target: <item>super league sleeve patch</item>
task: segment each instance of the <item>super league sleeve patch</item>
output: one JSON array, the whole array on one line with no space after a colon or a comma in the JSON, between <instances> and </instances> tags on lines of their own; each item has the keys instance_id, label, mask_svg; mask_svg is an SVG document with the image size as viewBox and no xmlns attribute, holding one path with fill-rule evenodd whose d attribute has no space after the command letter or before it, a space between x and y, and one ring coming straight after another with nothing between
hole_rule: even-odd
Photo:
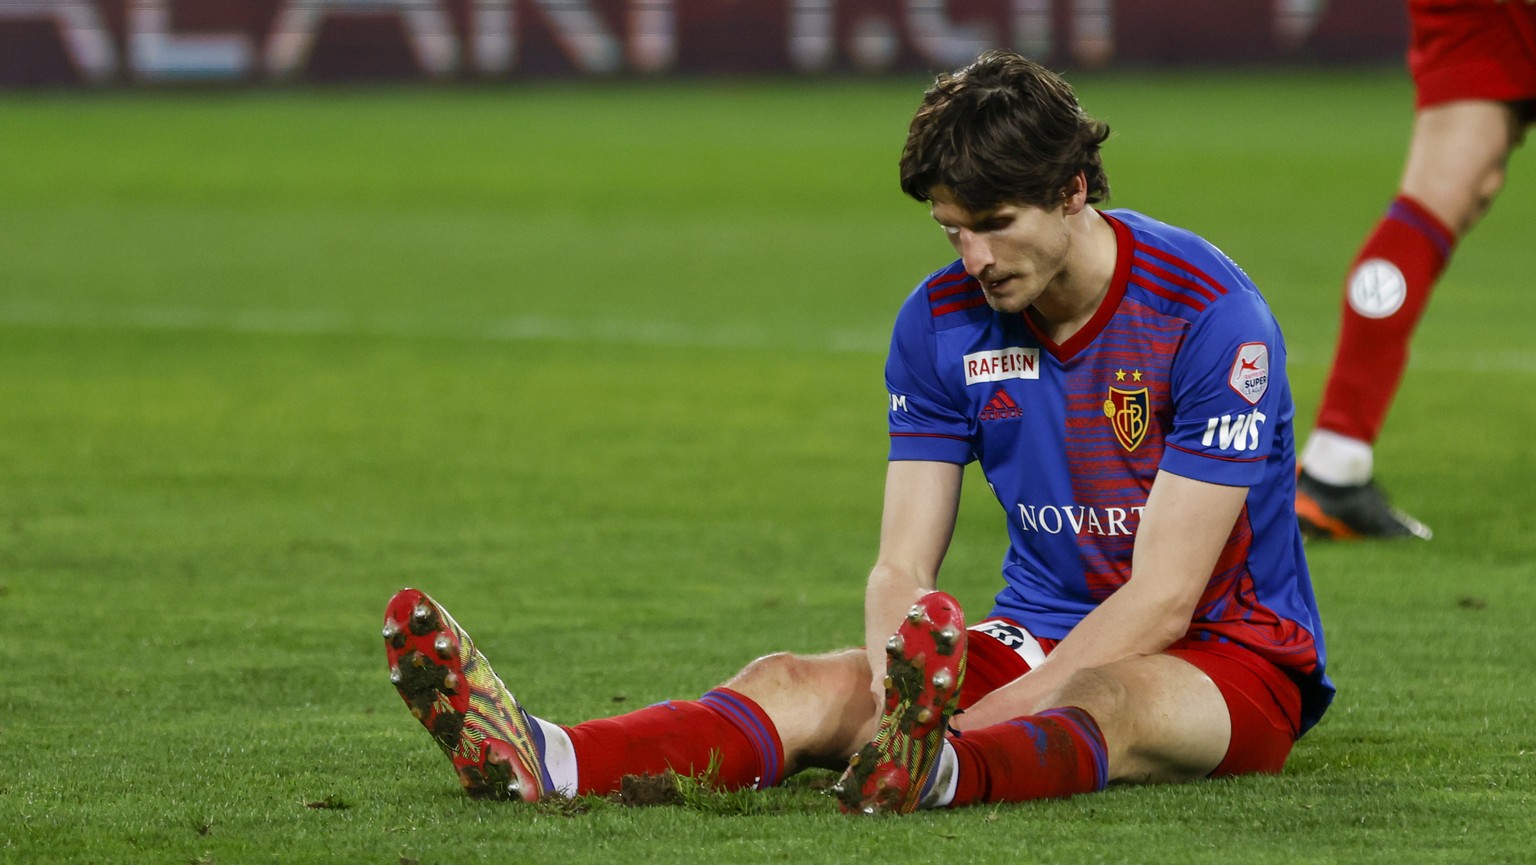
<instances>
[{"instance_id":1,"label":"super league sleeve patch","mask_svg":"<svg viewBox=\"0 0 1536 865\"><path fill-rule=\"evenodd\" d=\"M1266 344L1262 342L1249 342L1239 346L1229 374L1229 386L1251 405L1256 405L1267 391L1270 378L1269 373L1269 352Z\"/></svg>"}]
</instances>

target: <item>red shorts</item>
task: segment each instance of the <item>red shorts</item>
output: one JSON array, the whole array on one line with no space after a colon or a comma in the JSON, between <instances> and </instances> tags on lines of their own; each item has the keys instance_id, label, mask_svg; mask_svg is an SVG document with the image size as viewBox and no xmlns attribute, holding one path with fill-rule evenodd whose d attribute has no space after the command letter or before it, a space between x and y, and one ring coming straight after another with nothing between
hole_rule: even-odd
<instances>
[{"instance_id":1,"label":"red shorts","mask_svg":"<svg viewBox=\"0 0 1536 865\"><path fill-rule=\"evenodd\" d=\"M1409 0L1412 39L1407 61L1416 87L1416 104L1419 109L1458 100L1489 100L1515 103L1536 99L1536 5L1526 0Z\"/></svg>"},{"instance_id":2,"label":"red shorts","mask_svg":"<svg viewBox=\"0 0 1536 865\"><path fill-rule=\"evenodd\" d=\"M1227 753L1211 776L1280 772L1300 732L1301 700L1299 687L1285 672L1250 650L1233 643L1187 637L1174 643L1166 652L1199 668L1216 684L1226 702L1231 722L1231 738ZM962 709L1029 671L1032 663L1048 655L1059 641L1033 638L1025 629L1007 620L989 619L970 628L967 667L959 702Z\"/></svg>"}]
</instances>

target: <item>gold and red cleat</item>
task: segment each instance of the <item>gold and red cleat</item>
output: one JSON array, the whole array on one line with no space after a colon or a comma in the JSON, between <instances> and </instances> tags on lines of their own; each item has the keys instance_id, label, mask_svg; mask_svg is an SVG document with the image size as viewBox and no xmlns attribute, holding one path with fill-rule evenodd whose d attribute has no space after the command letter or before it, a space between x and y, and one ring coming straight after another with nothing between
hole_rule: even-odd
<instances>
[{"instance_id":1,"label":"gold and red cleat","mask_svg":"<svg viewBox=\"0 0 1536 865\"><path fill-rule=\"evenodd\" d=\"M860 749L833 790L844 813L909 813L917 808L941 754L949 720L956 711L966 664L966 631L960 606L952 596L934 591L918 600L888 643L884 709L875 738Z\"/></svg>"},{"instance_id":2,"label":"gold and red cleat","mask_svg":"<svg viewBox=\"0 0 1536 865\"><path fill-rule=\"evenodd\" d=\"M478 798L537 800L553 787L543 761L542 732L500 680L468 636L442 607L422 592L407 587L394 596L385 610L383 633L391 680L413 715L426 728L451 761L468 795Z\"/></svg>"}]
</instances>

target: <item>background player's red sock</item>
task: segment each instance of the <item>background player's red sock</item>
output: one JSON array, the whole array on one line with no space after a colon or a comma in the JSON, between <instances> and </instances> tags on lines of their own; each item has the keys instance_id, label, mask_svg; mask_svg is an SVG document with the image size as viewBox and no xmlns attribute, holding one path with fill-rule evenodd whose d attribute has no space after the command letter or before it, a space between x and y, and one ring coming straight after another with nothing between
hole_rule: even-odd
<instances>
[{"instance_id":1,"label":"background player's red sock","mask_svg":"<svg viewBox=\"0 0 1536 865\"><path fill-rule=\"evenodd\" d=\"M1346 289L1341 333L1316 426L1370 444L1376 440L1407 363L1409 342L1435 284L1457 242L1454 233L1420 204L1404 196L1397 197L1356 257Z\"/></svg>"},{"instance_id":2,"label":"background player's red sock","mask_svg":"<svg viewBox=\"0 0 1536 865\"><path fill-rule=\"evenodd\" d=\"M951 805L957 806L983 802L1020 801L1049 798L1061 798L1102 789L1107 783L1107 749L1097 723L1086 711L1072 706L1050 710L948 738L956 752L958 777Z\"/></svg>"},{"instance_id":3,"label":"background player's red sock","mask_svg":"<svg viewBox=\"0 0 1536 865\"><path fill-rule=\"evenodd\" d=\"M718 754L717 784L727 790L755 786L766 788L779 782L783 769L783 748L773 723L755 702L734 691L718 687L696 701L664 702L614 718L590 721L566 728L575 752L578 773L577 792L605 795L618 790L623 775L663 774L670 768L684 775L699 775L709 768L713 755Z\"/></svg>"}]
</instances>

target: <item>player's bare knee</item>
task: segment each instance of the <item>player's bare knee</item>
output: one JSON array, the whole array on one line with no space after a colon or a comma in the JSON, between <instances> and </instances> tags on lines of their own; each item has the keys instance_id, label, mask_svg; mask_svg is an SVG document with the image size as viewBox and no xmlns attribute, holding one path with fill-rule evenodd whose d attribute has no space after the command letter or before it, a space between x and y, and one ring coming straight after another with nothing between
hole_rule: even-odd
<instances>
[{"instance_id":1,"label":"player's bare knee","mask_svg":"<svg viewBox=\"0 0 1536 865\"><path fill-rule=\"evenodd\" d=\"M772 720L785 750L785 765L797 770L809 766L838 766L844 764L877 712L868 688L868 666L861 649L830 654L810 656L776 652L756 659L724 685L754 700Z\"/></svg>"},{"instance_id":2,"label":"player's bare knee","mask_svg":"<svg viewBox=\"0 0 1536 865\"><path fill-rule=\"evenodd\" d=\"M789 652L777 652L757 658L727 683L726 686L759 700L797 689L805 681L804 659Z\"/></svg>"},{"instance_id":3,"label":"player's bare knee","mask_svg":"<svg viewBox=\"0 0 1536 865\"><path fill-rule=\"evenodd\" d=\"M868 675L860 676L855 662L862 658L863 652L848 652L810 656L779 652L760 657L752 662L725 685L760 702L774 702L779 700L806 701L827 701L834 694L852 685L861 687Z\"/></svg>"},{"instance_id":4,"label":"player's bare knee","mask_svg":"<svg viewBox=\"0 0 1536 865\"><path fill-rule=\"evenodd\" d=\"M1103 728L1113 723L1122 715L1128 694L1125 684L1116 676L1101 668L1087 668L1073 674L1047 698L1048 707L1075 707L1086 711Z\"/></svg>"}]
</instances>

